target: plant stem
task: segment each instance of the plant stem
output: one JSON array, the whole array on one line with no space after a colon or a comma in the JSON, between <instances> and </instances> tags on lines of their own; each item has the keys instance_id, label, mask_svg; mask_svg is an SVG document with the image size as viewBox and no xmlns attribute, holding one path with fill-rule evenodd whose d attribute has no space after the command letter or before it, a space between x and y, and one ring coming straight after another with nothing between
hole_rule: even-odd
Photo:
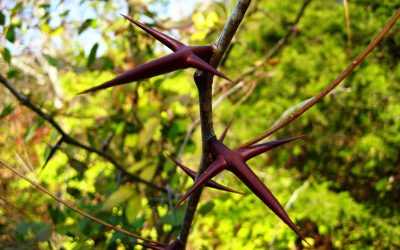
<instances>
[{"instance_id":1,"label":"plant stem","mask_svg":"<svg viewBox=\"0 0 400 250\"><path fill-rule=\"evenodd\" d=\"M213 76L208 73L200 71L196 71L194 78L199 94L199 105L201 122L202 140L202 158L196 178L197 179L213 161L213 158L208 144L208 140L215 135L213 127L212 112L212 90ZM210 60L210 64L216 68L219 64L223 55L227 49L243 18L252 0L239 0L236 4L221 34L215 43L216 50ZM186 208L185 214L180 233L178 237L180 241L180 249L185 249L191 226L201 194L201 189L191 195Z\"/></svg>"}]
</instances>

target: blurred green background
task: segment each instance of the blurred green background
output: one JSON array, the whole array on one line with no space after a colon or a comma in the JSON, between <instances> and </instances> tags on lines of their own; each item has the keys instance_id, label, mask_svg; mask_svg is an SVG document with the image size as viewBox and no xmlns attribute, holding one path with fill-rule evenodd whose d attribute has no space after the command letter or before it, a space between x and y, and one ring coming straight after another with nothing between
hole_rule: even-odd
<instances>
[{"instance_id":1,"label":"blurred green background","mask_svg":"<svg viewBox=\"0 0 400 250\"><path fill-rule=\"evenodd\" d=\"M211 44L219 35L234 6L235 1L112 1L0 1L0 71L17 89L54 118L72 137L94 148L103 148L131 173L172 191L166 193L132 181L99 156L65 143L55 153L46 167L42 168L52 148L61 137L54 128L26 107L22 106L4 86L0 85L0 158L14 166L58 196L97 217L131 231L162 242L169 242L178 235L185 207L173 208L178 198L194 183L168 160L166 154L177 156L189 167L197 169L201 153L200 130L196 121L198 114L197 92L192 77L194 69L179 71L140 82L117 87L89 95L76 95L80 91L99 84L130 68L168 53L168 49L118 15L124 13L161 30L187 44L194 45ZM189 240L188 249L400 249L400 65L400 27L397 23L371 55L331 94L296 121L272 136L270 140L301 134L308 135L305 139L288 144L250 161L250 165L286 208L290 216L302 230L313 247L307 247L232 174L223 172L216 180L232 188L247 192L246 196L205 189ZM233 116L234 122L224 141L233 148L263 133L286 113L292 110L327 86L375 36L399 6L394 0L368 1L312 1L296 26L292 27L303 1L253 1L219 69L238 83L232 84L215 76L214 87L214 125L218 134ZM52 200L4 168L0 168L0 249L141 249L133 239L91 222ZM281 38L293 27L292 33L283 49L267 60L266 56ZM241 76L248 70L254 70L251 74Z\"/></svg>"}]
</instances>

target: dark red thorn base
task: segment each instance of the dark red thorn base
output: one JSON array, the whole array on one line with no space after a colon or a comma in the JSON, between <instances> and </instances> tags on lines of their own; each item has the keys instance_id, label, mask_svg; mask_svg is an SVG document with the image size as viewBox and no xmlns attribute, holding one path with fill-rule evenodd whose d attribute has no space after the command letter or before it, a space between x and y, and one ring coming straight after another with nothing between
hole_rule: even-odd
<instances>
[{"instance_id":1,"label":"dark red thorn base","mask_svg":"<svg viewBox=\"0 0 400 250\"><path fill-rule=\"evenodd\" d=\"M205 186L220 190L230 192L244 195L245 193L237 191L228 187L222 185L212 180L211 180L207 182ZM167 157L183 170L186 174L194 180L195 180L196 175L197 173L184 165L180 162L176 160L176 159L169 155L167 155Z\"/></svg>"},{"instance_id":2,"label":"dark red thorn base","mask_svg":"<svg viewBox=\"0 0 400 250\"><path fill-rule=\"evenodd\" d=\"M152 28L148 27L141 23L133 20L127 16L121 15L136 25L174 51L174 53L154 60L138 66L120 75L113 79L95 87L80 92L79 94L86 93L108 88L119 85L126 84L131 82L144 80L156 76L191 67L211 73L232 82L233 81L221 72L217 70L207 62L210 58L214 51L214 46L187 46L180 42Z\"/></svg>"},{"instance_id":3,"label":"dark red thorn base","mask_svg":"<svg viewBox=\"0 0 400 250\"><path fill-rule=\"evenodd\" d=\"M279 146L291 141L304 137L303 135L289 138L261 144L233 151L228 148L220 141L213 137L209 141L213 155L217 158L198 179L192 187L180 200L177 205L181 204L186 199L195 191L210 180L217 174L226 169L233 173L265 204L286 224L303 240L308 243L304 237L288 215L282 206L272 193L250 168L247 166L246 161L260 154Z\"/></svg>"}]
</instances>

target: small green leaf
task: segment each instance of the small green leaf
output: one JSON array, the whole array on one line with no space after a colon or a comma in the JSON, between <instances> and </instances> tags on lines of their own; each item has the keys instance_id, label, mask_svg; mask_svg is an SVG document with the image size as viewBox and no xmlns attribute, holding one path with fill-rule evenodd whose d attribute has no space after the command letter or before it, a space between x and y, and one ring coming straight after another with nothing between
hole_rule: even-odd
<instances>
[{"instance_id":1,"label":"small green leaf","mask_svg":"<svg viewBox=\"0 0 400 250\"><path fill-rule=\"evenodd\" d=\"M80 176L82 176L84 172L88 169L87 165L83 162L71 157L70 159L69 157L69 163L71 166L72 167L77 171Z\"/></svg>"},{"instance_id":2,"label":"small green leaf","mask_svg":"<svg viewBox=\"0 0 400 250\"><path fill-rule=\"evenodd\" d=\"M213 209L215 205L214 202L210 201L206 203L200 207L199 212L202 215L204 215L208 213Z\"/></svg>"},{"instance_id":3,"label":"small green leaf","mask_svg":"<svg viewBox=\"0 0 400 250\"><path fill-rule=\"evenodd\" d=\"M13 111L15 107L10 104L7 104L3 109L0 115L0 120L9 115Z\"/></svg>"},{"instance_id":4,"label":"small green leaf","mask_svg":"<svg viewBox=\"0 0 400 250\"><path fill-rule=\"evenodd\" d=\"M87 62L87 67L89 68L94 62L96 58L96 54L98 47L98 43L95 43L91 49L89 55Z\"/></svg>"},{"instance_id":5,"label":"small green leaf","mask_svg":"<svg viewBox=\"0 0 400 250\"><path fill-rule=\"evenodd\" d=\"M0 25L4 25L5 23L5 16L0 10Z\"/></svg>"},{"instance_id":6,"label":"small green leaf","mask_svg":"<svg viewBox=\"0 0 400 250\"><path fill-rule=\"evenodd\" d=\"M139 132L138 137L138 143L137 147L140 148L141 148L147 145L151 140L154 134L155 133L160 121L156 118L155 117L148 119L144 125L144 128Z\"/></svg>"},{"instance_id":7,"label":"small green leaf","mask_svg":"<svg viewBox=\"0 0 400 250\"><path fill-rule=\"evenodd\" d=\"M128 222L132 225L135 223L137 216L141 209L141 203L140 196L134 196L129 200L125 209L125 216Z\"/></svg>"},{"instance_id":8,"label":"small green leaf","mask_svg":"<svg viewBox=\"0 0 400 250\"><path fill-rule=\"evenodd\" d=\"M91 24L93 20L94 19L86 19L79 28L78 30L78 34L80 34L88 28Z\"/></svg>"},{"instance_id":9,"label":"small green leaf","mask_svg":"<svg viewBox=\"0 0 400 250\"><path fill-rule=\"evenodd\" d=\"M20 3L19 1L11 11L11 16L13 16L22 8L23 4L22 0Z\"/></svg>"},{"instance_id":10,"label":"small green leaf","mask_svg":"<svg viewBox=\"0 0 400 250\"><path fill-rule=\"evenodd\" d=\"M49 55L45 54L43 54L47 62L51 65L58 68L59 64L58 61L58 59Z\"/></svg>"},{"instance_id":11,"label":"small green leaf","mask_svg":"<svg viewBox=\"0 0 400 250\"><path fill-rule=\"evenodd\" d=\"M10 64L11 62L11 55L10 51L6 48L4 48L3 53L3 57L6 62Z\"/></svg>"},{"instance_id":12,"label":"small green leaf","mask_svg":"<svg viewBox=\"0 0 400 250\"><path fill-rule=\"evenodd\" d=\"M21 73L20 71L15 69L12 69L7 72L7 76L9 79L18 77Z\"/></svg>"},{"instance_id":13,"label":"small green leaf","mask_svg":"<svg viewBox=\"0 0 400 250\"><path fill-rule=\"evenodd\" d=\"M116 191L109 196L105 201L103 205L103 209L106 210L110 209L126 201L134 195L134 191L129 187L125 185L126 186L120 186L117 191Z\"/></svg>"},{"instance_id":14,"label":"small green leaf","mask_svg":"<svg viewBox=\"0 0 400 250\"><path fill-rule=\"evenodd\" d=\"M10 25L10 26L7 31L6 38L6 39L12 43L15 41L15 27L14 25Z\"/></svg>"}]
</instances>

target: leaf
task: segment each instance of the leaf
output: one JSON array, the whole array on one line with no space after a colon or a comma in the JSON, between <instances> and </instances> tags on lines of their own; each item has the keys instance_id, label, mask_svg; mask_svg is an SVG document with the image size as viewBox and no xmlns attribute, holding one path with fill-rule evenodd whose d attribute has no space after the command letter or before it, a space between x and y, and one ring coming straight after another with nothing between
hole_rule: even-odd
<instances>
[{"instance_id":1,"label":"leaf","mask_svg":"<svg viewBox=\"0 0 400 250\"><path fill-rule=\"evenodd\" d=\"M90 66L92 66L96 58L96 54L98 47L98 43L95 43L91 49L88 57L87 63L87 67L90 68Z\"/></svg>"},{"instance_id":2,"label":"leaf","mask_svg":"<svg viewBox=\"0 0 400 250\"><path fill-rule=\"evenodd\" d=\"M9 78L9 79L18 77L21 73L19 70L13 69L11 71L10 69L7 73L7 78Z\"/></svg>"},{"instance_id":3,"label":"leaf","mask_svg":"<svg viewBox=\"0 0 400 250\"><path fill-rule=\"evenodd\" d=\"M7 31L6 38L6 39L12 43L15 41L15 25L10 25Z\"/></svg>"},{"instance_id":4,"label":"leaf","mask_svg":"<svg viewBox=\"0 0 400 250\"><path fill-rule=\"evenodd\" d=\"M155 163L154 159L146 159L146 158L142 160L134 163L132 166L127 169L128 172L134 174L135 172L145 168L145 167L154 166L155 164Z\"/></svg>"},{"instance_id":5,"label":"leaf","mask_svg":"<svg viewBox=\"0 0 400 250\"><path fill-rule=\"evenodd\" d=\"M45 54L43 54L43 55L48 63L53 66L58 68L59 66L58 59L49 55Z\"/></svg>"},{"instance_id":6,"label":"leaf","mask_svg":"<svg viewBox=\"0 0 400 250\"><path fill-rule=\"evenodd\" d=\"M12 10L11 12L11 16L13 16L22 8L23 4L22 0L21 2L18 2Z\"/></svg>"},{"instance_id":7,"label":"leaf","mask_svg":"<svg viewBox=\"0 0 400 250\"><path fill-rule=\"evenodd\" d=\"M137 147L140 148L144 147L145 146L149 143L153 136L156 129L159 124L159 120L157 118L153 117L154 118L150 118L144 125L144 126L143 130L140 131L138 135L138 143Z\"/></svg>"},{"instance_id":8,"label":"leaf","mask_svg":"<svg viewBox=\"0 0 400 250\"><path fill-rule=\"evenodd\" d=\"M87 165L83 162L71 157L69 159L69 164L77 171L80 176L82 176L84 172L88 169Z\"/></svg>"},{"instance_id":9,"label":"leaf","mask_svg":"<svg viewBox=\"0 0 400 250\"><path fill-rule=\"evenodd\" d=\"M91 24L93 20L94 19L86 19L79 28L78 30L78 34L80 34L88 28Z\"/></svg>"},{"instance_id":10,"label":"leaf","mask_svg":"<svg viewBox=\"0 0 400 250\"><path fill-rule=\"evenodd\" d=\"M0 25L4 25L5 23L5 16L0 10Z\"/></svg>"},{"instance_id":11,"label":"leaf","mask_svg":"<svg viewBox=\"0 0 400 250\"><path fill-rule=\"evenodd\" d=\"M6 48L4 48L3 53L3 57L6 62L10 64L11 62L11 55L10 51Z\"/></svg>"},{"instance_id":12,"label":"leaf","mask_svg":"<svg viewBox=\"0 0 400 250\"><path fill-rule=\"evenodd\" d=\"M13 105L9 104L7 104L3 109L0 115L0 120L12 113L12 111L16 108Z\"/></svg>"},{"instance_id":13,"label":"leaf","mask_svg":"<svg viewBox=\"0 0 400 250\"><path fill-rule=\"evenodd\" d=\"M204 205L200 207L199 212L201 215L205 215L211 211L214 207L215 206L214 202L210 201L204 204Z\"/></svg>"},{"instance_id":14,"label":"leaf","mask_svg":"<svg viewBox=\"0 0 400 250\"><path fill-rule=\"evenodd\" d=\"M125 185L126 186L120 186L117 191L113 192L105 201L102 209L107 210L112 208L124 202L130 198L134 195L134 191L129 187Z\"/></svg>"},{"instance_id":15,"label":"leaf","mask_svg":"<svg viewBox=\"0 0 400 250\"><path fill-rule=\"evenodd\" d=\"M129 200L127 205L125 209L125 216L128 222L132 225L136 222L136 220L137 216L141 209L140 203L141 204L140 196L134 196Z\"/></svg>"}]
</instances>

